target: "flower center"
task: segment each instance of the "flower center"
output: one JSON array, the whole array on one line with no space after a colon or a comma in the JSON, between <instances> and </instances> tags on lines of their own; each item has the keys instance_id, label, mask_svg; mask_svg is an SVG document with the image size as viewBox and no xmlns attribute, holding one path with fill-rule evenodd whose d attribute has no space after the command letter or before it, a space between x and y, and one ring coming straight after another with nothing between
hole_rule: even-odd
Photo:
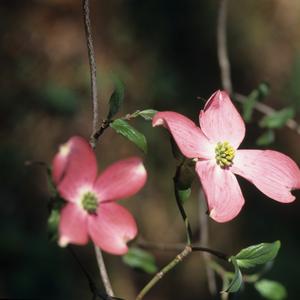
<instances>
[{"instance_id":1,"label":"flower center","mask_svg":"<svg viewBox=\"0 0 300 300\"><path fill-rule=\"evenodd\" d=\"M221 168L225 168L230 166L233 164L233 160L235 155L235 149L226 141L222 142L218 142L215 148L215 158L217 163Z\"/></svg>"},{"instance_id":2,"label":"flower center","mask_svg":"<svg viewBox=\"0 0 300 300\"><path fill-rule=\"evenodd\" d=\"M82 196L81 201L82 207L90 214L95 214L98 207L98 200L95 194L91 192L87 192Z\"/></svg>"}]
</instances>

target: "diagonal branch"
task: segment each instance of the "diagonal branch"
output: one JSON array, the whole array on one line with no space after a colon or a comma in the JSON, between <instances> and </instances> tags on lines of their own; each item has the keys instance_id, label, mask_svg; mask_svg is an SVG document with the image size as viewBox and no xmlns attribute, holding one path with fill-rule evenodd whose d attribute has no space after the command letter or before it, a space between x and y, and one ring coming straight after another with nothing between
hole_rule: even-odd
<instances>
[{"instance_id":1,"label":"diagonal branch","mask_svg":"<svg viewBox=\"0 0 300 300\"><path fill-rule=\"evenodd\" d=\"M258 101L255 105L255 109L259 112L265 115L271 115L276 112L276 110L269 106L263 103L259 102ZM290 129L294 131L299 135L300 135L300 125L297 121L293 119L288 119L285 125L285 126ZM241 94L238 94L236 93L234 98L237 102L242 103L244 103L247 99L247 97Z\"/></svg>"},{"instance_id":2,"label":"diagonal branch","mask_svg":"<svg viewBox=\"0 0 300 300\"><path fill-rule=\"evenodd\" d=\"M144 248L156 249L160 250L181 251L178 255L157 273L145 286L139 293L136 298L136 300L141 300L165 275L184 259L191 253L195 251L206 252L211 254L223 260L227 261L229 257L228 255L216 250L205 247L195 244L186 244L188 245L180 244L164 244L151 242L143 240L138 241L138 245Z\"/></svg>"},{"instance_id":3,"label":"diagonal branch","mask_svg":"<svg viewBox=\"0 0 300 300\"><path fill-rule=\"evenodd\" d=\"M188 245L186 245L184 249L170 262L156 274L140 292L137 296L135 300L140 300L144 298L144 297L160 280L171 270L179 263L184 259L192 252L192 248Z\"/></svg>"}]
</instances>

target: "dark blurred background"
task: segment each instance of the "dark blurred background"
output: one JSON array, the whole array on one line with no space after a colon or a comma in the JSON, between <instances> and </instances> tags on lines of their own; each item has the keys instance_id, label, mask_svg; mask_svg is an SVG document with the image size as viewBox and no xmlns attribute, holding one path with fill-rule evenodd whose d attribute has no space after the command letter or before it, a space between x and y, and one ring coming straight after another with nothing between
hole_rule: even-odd
<instances>
[{"instance_id":1,"label":"dark blurred background","mask_svg":"<svg viewBox=\"0 0 300 300\"><path fill-rule=\"evenodd\" d=\"M90 136L92 123L88 63L81 6L81 1L61 0L37 0L33 1L1 0L0 5L0 77L1 96L0 109L1 119L0 180L0 298L31 299L92 299L85 277L69 252L48 241L47 234L47 206L49 195L45 170L39 166L24 167L24 161L31 160L50 163L59 145L73 135ZM205 101L197 98L207 98L221 86L216 47L216 24L218 1L144 0L112 0L108 1L91 1L92 21L98 70L100 113L104 118L107 111L107 101L113 89L112 73L122 79L126 86L125 104L120 115L146 108L179 111L196 121ZM265 102L277 109L290 105L297 110L300 106L300 3L296 0L245 0L241 1L229 1L228 42L234 90L248 95L261 81L267 81L272 88ZM224 252L234 254L246 245L282 240L282 248L273 268L266 276L283 283L287 288L290 299L299 299L299 242L300 205L298 200L289 205L283 205L269 199L244 180L240 180L246 201L244 208L236 219L226 224L218 224L210 220L210 245ZM172 157L167 132L162 129L152 129L150 122L138 120L131 123L147 136L149 148L145 161L149 174L147 185L136 197L121 203L130 208L136 217L142 237L151 241L168 242L184 242L184 229L172 195L172 179L177 163ZM200 253L195 253L182 263L153 289L145 299L212 299L209 294L203 260ZM121 258L104 255L117 296L132 300L139 289L150 279L149 275L133 270L123 264ZM96 150L100 169L117 160L134 154L141 155L134 145L107 129ZM300 136L284 127L276 132L276 142L270 146L291 156L300 164L299 144ZM98 282L99 278L92 246L74 248L83 263ZM196 181L193 187L193 196L186 205L196 236L199 229L197 192L199 185ZM255 141L262 132L256 121L262 116L256 112L253 122L247 125L248 133L242 147L255 148ZM175 253L154 251L158 265L162 266L174 257ZM261 299L252 287L246 285L243 292L234 299Z\"/></svg>"}]
</instances>

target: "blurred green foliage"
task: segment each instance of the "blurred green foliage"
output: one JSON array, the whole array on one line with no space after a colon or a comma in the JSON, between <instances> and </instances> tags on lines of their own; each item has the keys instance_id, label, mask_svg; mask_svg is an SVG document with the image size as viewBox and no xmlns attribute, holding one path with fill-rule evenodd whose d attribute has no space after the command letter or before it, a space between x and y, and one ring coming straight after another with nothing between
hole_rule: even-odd
<instances>
[{"instance_id":1,"label":"blurred green foliage","mask_svg":"<svg viewBox=\"0 0 300 300\"><path fill-rule=\"evenodd\" d=\"M264 279L255 283L255 287L258 292L265 298L271 300L282 300L287 298L287 292L284 286L278 282L265 279Z\"/></svg>"},{"instance_id":2,"label":"blurred green foliage","mask_svg":"<svg viewBox=\"0 0 300 300\"><path fill-rule=\"evenodd\" d=\"M158 271L158 268L155 262L155 258L154 257L151 253L145 250L135 247L131 247L128 252L128 253L123 256L123 262L133 268L136 268L150 274L153 274Z\"/></svg>"}]
</instances>

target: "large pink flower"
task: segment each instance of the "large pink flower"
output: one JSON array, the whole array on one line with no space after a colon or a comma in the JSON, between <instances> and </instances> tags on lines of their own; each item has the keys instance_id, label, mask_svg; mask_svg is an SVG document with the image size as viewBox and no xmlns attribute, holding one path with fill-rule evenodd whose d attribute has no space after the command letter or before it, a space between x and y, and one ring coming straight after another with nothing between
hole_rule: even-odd
<instances>
[{"instance_id":1,"label":"large pink flower","mask_svg":"<svg viewBox=\"0 0 300 300\"><path fill-rule=\"evenodd\" d=\"M200 129L193 122L184 116L175 112L158 112L153 119L153 126L163 125L169 130L181 151L188 158L196 159L196 171L202 184L206 197L211 218L219 222L225 222L234 218L240 211L244 203L244 199L237 180L235 174L242 176L254 184L263 193L274 200L284 203L290 203L296 198L291 194L291 190L300 188L300 170L294 161L284 154L269 150L237 150L245 135L245 125L240 115L234 106L226 92L218 91L212 95L199 115Z\"/></svg>"},{"instance_id":2,"label":"large pink flower","mask_svg":"<svg viewBox=\"0 0 300 300\"><path fill-rule=\"evenodd\" d=\"M113 254L121 255L127 252L127 242L135 237L137 233L137 227L134 219L130 213L123 207L115 203L115 200L131 196L138 192L145 184L147 175L144 167L140 159L135 157L119 161L111 165L97 177L97 163L95 155L87 141L80 137L74 136L67 143L61 146L53 161L53 179L61 196L68 202L61 212L59 228L59 245L64 246L70 243L82 245L87 243L89 235L94 243L103 250Z\"/></svg>"}]
</instances>

